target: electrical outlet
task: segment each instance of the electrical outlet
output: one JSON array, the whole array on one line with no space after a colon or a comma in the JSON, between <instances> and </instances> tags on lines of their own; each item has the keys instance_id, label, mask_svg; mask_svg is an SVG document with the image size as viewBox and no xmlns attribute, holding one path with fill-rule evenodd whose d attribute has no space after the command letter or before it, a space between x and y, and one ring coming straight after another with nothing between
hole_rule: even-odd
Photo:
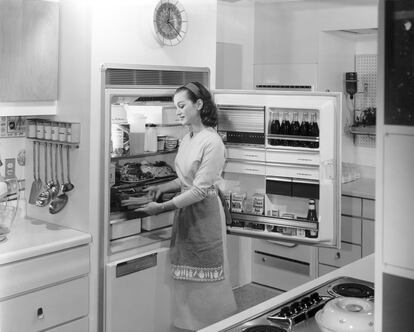
<instances>
[{"instance_id":1,"label":"electrical outlet","mask_svg":"<svg viewBox=\"0 0 414 332\"><path fill-rule=\"evenodd\" d=\"M16 172L15 174L16 168L16 158L6 158L5 161L5 177L6 179L15 178L16 176Z\"/></svg>"}]
</instances>

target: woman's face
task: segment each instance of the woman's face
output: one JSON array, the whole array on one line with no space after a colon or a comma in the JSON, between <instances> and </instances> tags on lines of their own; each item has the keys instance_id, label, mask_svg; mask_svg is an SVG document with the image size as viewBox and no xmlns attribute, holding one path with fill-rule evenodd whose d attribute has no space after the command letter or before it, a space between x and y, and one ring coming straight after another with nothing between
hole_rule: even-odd
<instances>
[{"instance_id":1,"label":"woman's face","mask_svg":"<svg viewBox=\"0 0 414 332\"><path fill-rule=\"evenodd\" d=\"M200 98L197 102L193 103L191 99L189 99L186 91L181 91L174 95L174 103L176 107L176 113L178 118L182 125L201 125L201 120L199 111L202 106L202 102Z\"/></svg>"}]
</instances>

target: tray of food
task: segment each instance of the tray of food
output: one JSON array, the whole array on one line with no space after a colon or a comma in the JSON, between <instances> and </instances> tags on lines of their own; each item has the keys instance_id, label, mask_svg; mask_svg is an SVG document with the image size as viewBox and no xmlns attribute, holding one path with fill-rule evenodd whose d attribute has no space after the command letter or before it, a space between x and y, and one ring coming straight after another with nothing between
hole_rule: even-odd
<instances>
[{"instance_id":1,"label":"tray of food","mask_svg":"<svg viewBox=\"0 0 414 332\"><path fill-rule=\"evenodd\" d=\"M120 178L120 182L124 184L144 185L150 181L156 179L160 179L175 176L176 174L172 167L163 161L159 161L152 163L146 161L142 161L144 162L127 163L119 168Z\"/></svg>"}]
</instances>

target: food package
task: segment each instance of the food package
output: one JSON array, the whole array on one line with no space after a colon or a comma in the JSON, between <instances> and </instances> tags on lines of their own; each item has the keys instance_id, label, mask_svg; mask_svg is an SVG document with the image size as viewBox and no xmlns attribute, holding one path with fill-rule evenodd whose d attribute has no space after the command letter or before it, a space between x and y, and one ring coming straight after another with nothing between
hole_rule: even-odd
<instances>
[{"instance_id":1,"label":"food package","mask_svg":"<svg viewBox=\"0 0 414 332\"><path fill-rule=\"evenodd\" d=\"M256 193L253 196L253 213L259 215L263 215L265 210L265 198L264 194Z\"/></svg>"},{"instance_id":2,"label":"food package","mask_svg":"<svg viewBox=\"0 0 414 332\"><path fill-rule=\"evenodd\" d=\"M246 193L232 193L231 198L231 211L240 213L243 212L244 200L246 199L247 195Z\"/></svg>"}]
</instances>

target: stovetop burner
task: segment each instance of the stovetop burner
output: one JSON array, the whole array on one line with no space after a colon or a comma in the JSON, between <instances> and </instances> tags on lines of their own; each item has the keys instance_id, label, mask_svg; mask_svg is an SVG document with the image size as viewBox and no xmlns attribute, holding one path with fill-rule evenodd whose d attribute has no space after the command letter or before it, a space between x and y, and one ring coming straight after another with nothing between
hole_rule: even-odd
<instances>
[{"instance_id":1,"label":"stovetop burner","mask_svg":"<svg viewBox=\"0 0 414 332\"><path fill-rule=\"evenodd\" d=\"M227 330L229 332L284 332L288 331L297 332L321 332L314 317L317 312L322 309L327 302L336 297L353 297L366 298L372 300L374 296L374 283L349 277L339 277L339 278L331 280L281 304L280 305L236 325Z\"/></svg>"},{"instance_id":2,"label":"stovetop burner","mask_svg":"<svg viewBox=\"0 0 414 332\"><path fill-rule=\"evenodd\" d=\"M335 285L331 288L333 295L349 297L366 298L372 298L374 295L374 289L364 284L358 283L341 283L336 285Z\"/></svg>"},{"instance_id":3,"label":"stovetop burner","mask_svg":"<svg viewBox=\"0 0 414 332\"><path fill-rule=\"evenodd\" d=\"M276 326L268 325L256 325L247 328L242 331L243 332L286 332L286 330Z\"/></svg>"}]
</instances>

